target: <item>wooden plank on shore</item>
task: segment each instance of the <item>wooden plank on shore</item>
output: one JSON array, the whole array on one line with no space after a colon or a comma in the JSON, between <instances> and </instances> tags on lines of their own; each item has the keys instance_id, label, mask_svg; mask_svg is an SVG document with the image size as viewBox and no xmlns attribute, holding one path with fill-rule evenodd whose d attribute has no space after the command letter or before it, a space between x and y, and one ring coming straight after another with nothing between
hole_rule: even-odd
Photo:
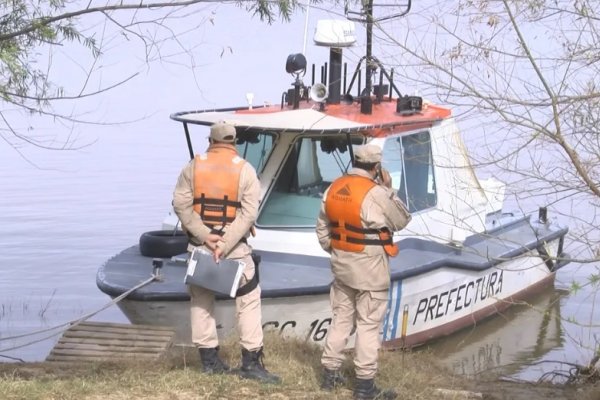
<instances>
[{"instance_id":1,"label":"wooden plank on shore","mask_svg":"<svg viewBox=\"0 0 600 400\"><path fill-rule=\"evenodd\" d=\"M157 358L159 354L155 353L150 353L144 352L140 353L133 351L126 351L128 352L118 351L95 350L81 349L53 349L53 353L56 355L93 356L96 357L110 357L111 359L118 358L122 358L126 357L127 359L134 358Z\"/></svg>"},{"instance_id":2,"label":"wooden plank on shore","mask_svg":"<svg viewBox=\"0 0 600 400\"><path fill-rule=\"evenodd\" d=\"M121 339L95 339L94 343L101 345L114 346L125 346L144 347L157 348L164 347L166 341L154 340L138 340L127 338ZM90 342L89 338L85 337L62 337L57 344L67 343L78 344L82 344Z\"/></svg>"},{"instance_id":3,"label":"wooden plank on shore","mask_svg":"<svg viewBox=\"0 0 600 400\"><path fill-rule=\"evenodd\" d=\"M84 322L67 329L52 350L46 360L60 362L84 362L108 360L113 361L137 359L156 359L162 356L173 344L175 333L172 328L155 326L92 322Z\"/></svg>"},{"instance_id":4,"label":"wooden plank on shore","mask_svg":"<svg viewBox=\"0 0 600 400\"><path fill-rule=\"evenodd\" d=\"M90 350L111 352L118 351L128 352L143 353L153 353L155 354L165 349L165 347L153 348L144 347L122 346L106 346L89 343L82 344L60 343L54 347L54 351L63 350Z\"/></svg>"},{"instance_id":5,"label":"wooden plank on shore","mask_svg":"<svg viewBox=\"0 0 600 400\"><path fill-rule=\"evenodd\" d=\"M171 331L166 330L150 329L142 329L135 327L130 328L124 327L102 327L96 326L76 325L69 328L70 331L75 332L81 331L82 332L98 332L98 331L110 333L124 333L133 332L143 334L169 335Z\"/></svg>"},{"instance_id":6,"label":"wooden plank on shore","mask_svg":"<svg viewBox=\"0 0 600 400\"><path fill-rule=\"evenodd\" d=\"M130 340L168 340L172 335L162 335L160 336L148 334L139 334L136 332L112 333L100 332L85 332L73 331L67 330L63 336L67 338L85 338L108 339L122 339L126 337Z\"/></svg>"},{"instance_id":7,"label":"wooden plank on shore","mask_svg":"<svg viewBox=\"0 0 600 400\"><path fill-rule=\"evenodd\" d=\"M105 328L111 328L109 327L118 328L124 328L131 327L128 329L156 330L161 330L170 332L174 329L172 327L149 325L135 324L133 325L129 324L113 323L103 322L85 321L78 324L77 326L87 326Z\"/></svg>"},{"instance_id":8,"label":"wooden plank on shore","mask_svg":"<svg viewBox=\"0 0 600 400\"><path fill-rule=\"evenodd\" d=\"M109 362L120 361L124 358L118 358L106 356L100 357L89 356L75 355L77 356L69 355L49 355L45 361L58 362L65 362L70 364L74 363L87 362L104 362L111 361ZM145 361L151 360L151 358L140 358L140 360ZM131 357L127 357L127 361L134 361L135 359ZM157 358L152 358L153 361Z\"/></svg>"}]
</instances>

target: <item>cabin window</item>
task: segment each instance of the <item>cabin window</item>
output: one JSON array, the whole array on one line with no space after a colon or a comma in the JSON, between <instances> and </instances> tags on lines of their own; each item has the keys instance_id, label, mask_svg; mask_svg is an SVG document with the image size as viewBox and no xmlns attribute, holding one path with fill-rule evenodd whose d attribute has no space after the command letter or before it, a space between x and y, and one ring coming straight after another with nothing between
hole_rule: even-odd
<instances>
[{"instance_id":1,"label":"cabin window","mask_svg":"<svg viewBox=\"0 0 600 400\"><path fill-rule=\"evenodd\" d=\"M389 171L392 179L392 187L397 191L398 195L407 205L410 212L415 212L435 206L437 199L432 157L430 135L428 131L410 135L390 138L385 141L383 153L383 167Z\"/></svg>"},{"instance_id":2,"label":"cabin window","mask_svg":"<svg viewBox=\"0 0 600 400\"><path fill-rule=\"evenodd\" d=\"M333 181L347 172L351 165L346 136L321 136L317 137L303 137L295 141L279 175L262 208L256 223L261 226L314 227L317 219L323 194ZM353 146L361 144L362 138L353 138Z\"/></svg>"},{"instance_id":3,"label":"cabin window","mask_svg":"<svg viewBox=\"0 0 600 400\"><path fill-rule=\"evenodd\" d=\"M259 174L263 169L272 151L276 140L276 134L272 132L256 130L246 130L238 129L237 134L236 147L239 155L248 161L255 169ZM188 125L191 134L192 146L197 154L205 152L208 146L208 134L207 127L193 124Z\"/></svg>"},{"instance_id":4,"label":"cabin window","mask_svg":"<svg viewBox=\"0 0 600 400\"><path fill-rule=\"evenodd\" d=\"M239 155L249 162L254 167L257 172L261 172L264 167L269 156L273 148L274 140L274 135L266 132L239 132L237 136L236 145Z\"/></svg>"}]
</instances>

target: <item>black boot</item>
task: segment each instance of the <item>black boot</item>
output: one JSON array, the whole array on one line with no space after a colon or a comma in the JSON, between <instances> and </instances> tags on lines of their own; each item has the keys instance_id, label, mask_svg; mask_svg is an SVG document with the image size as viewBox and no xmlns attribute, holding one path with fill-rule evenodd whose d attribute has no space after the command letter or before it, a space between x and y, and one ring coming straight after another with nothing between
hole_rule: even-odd
<instances>
[{"instance_id":1,"label":"black boot","mask_svg":"<svg viewBox=\"0 0 600 400\"><path fill-rule=\"evenodd\" d=\"M263 361L263 353L262 348L256 351L249 351L243 348L242 349L242 365L240 369L240 376L245 378L258 380L267 383L271 383L275 384L280 383L280 379L277 375L272 374L265 369Z\"/></svg>"},{"instance_id":2,"label":"black boot","mask_svg":"<svg viewBox=\"0 0 600 400\"><path fill-rule=\"evenodd\" d=\"M322 390L331 391L337 387L342 386L347 382L340 370L332 370L324 368L322 376L321 388Z\"/></svg>"},{"instance_id":3,"label":"black boot","mask_svg":"<svg viewBox=\"0 0 600 400\"><path fill-rule=\"evenodd\" d=\"M383 390L379 388L375 384L374 379L362 379L356 378L355 382L355 386L353 394L354 399L359 400L370 400L374 399L381 400L393 400L397 398L397 394L394 390L390 389Z\"/></svg>"},{"instance_id":4,"label":"black boot","mask_svg":"<svg viewBox=\"0 0 600 400\"><path fill-rule=\"evenodd\" d=\"M230 367L218 356L218 347L213 348L199 348L199 352L204 372L210 374L221 374L229 371Z\"/></svg>"}]
</instances>

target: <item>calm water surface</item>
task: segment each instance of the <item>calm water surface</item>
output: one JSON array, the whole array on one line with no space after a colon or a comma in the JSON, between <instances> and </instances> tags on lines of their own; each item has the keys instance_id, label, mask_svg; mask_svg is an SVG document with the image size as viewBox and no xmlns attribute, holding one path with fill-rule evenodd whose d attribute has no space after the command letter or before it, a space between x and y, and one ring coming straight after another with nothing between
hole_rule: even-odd
<instances>
[{"instance_id":1,"label":"calm water surface","mask_svg":"<svg viewBox=\"0 0 600 400\"><path fill-rule=\"evenodd\" d=\"M183 110L230 106L233 97L236 104L244 104L246 90L256 91L256 105L267 99L277 101L292 81L283 68L286 54L302 50L303 21L269 28L256 22L251 22L254 34L272 38L267 29L278 29L283 37L294 35L297 44L282 40L266 44L244 41L245 30L233 31L219 21L205 34L206 44L232 45L235 56L241 59L270 60L272 54L280 55L272 67L260 62L260 67L234 66L232 58L221 59L213 49L200 76L192 76L191 71L153 69L99 102L103 116L131 114L130 124L80 127L77 131L80 143L94 143L78 151L51 151L19 146L23 156L5 141L0 142L0 361L36 361L44 359L58 338L56 331L25 337L17 336L63 324L99 309L111 300L95 287L96 270L106 259L135 243L143 232L157 229L168 211L175 179L188 156L181 126L168 118L170 113ZM572 319L597 326L600 319L595 303L595 290L586 287L573 295L550 289L532 301L532 305L513 308L500 316L430 346L456 372L469 373L502 366L502 373L526 379L535 379L556 365L549 362L533 367L525 365L541 361L584 362L590 358L598 329L565 322ZM567 288L573 280L584 282L597 266L572 264L557 273L556 288ZM128 322L115 305L91 318L97 321ZM251 20L246 14L229 8L228 18L246 23ZM214 78L229 75L227 84ZM192 80L203 88L200 94L197 85L189 85ZM60 127L49 125L47 129L52 132ZM257 76L256 82L247 80L247 76ZM270 82L265 88L257 82Z\"/></svg>"}]
</instances>

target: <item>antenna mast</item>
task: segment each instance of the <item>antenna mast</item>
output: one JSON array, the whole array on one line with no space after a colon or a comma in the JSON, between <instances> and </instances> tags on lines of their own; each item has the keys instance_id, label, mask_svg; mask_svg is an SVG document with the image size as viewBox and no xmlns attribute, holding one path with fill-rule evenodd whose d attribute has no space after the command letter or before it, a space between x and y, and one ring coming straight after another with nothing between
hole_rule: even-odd
<instances>
[{"instance_id":1,"label":"antenna mast","mask_svg":"<svg viewBox=\"0 0 600 400\"><path fill-rule=\"evenodd\" d=\"M305 21L304 32L303 47L302 54L306 55L306 43L307 39L308 23L310 7L310 0L306 0L306 10Z\"/></svg>"},{"instance_id":2,"label":"antenna mast","mask_svg":"<svg viewBox=\"0 0 600 400\"><path fill-rule=\"evenodd\" d=\"M373 0L363 0L362 10L359 12L348 10L346 3L346 16L349 20L357 22L364 23L366 27L366 55L364 59L366 66L366 78L365 95L361 95L361 114L372 114L372 100L371 96L372 88L372 76L378 67L384 71L383 66L376 58L372 56L372 36L373 24L383 21L404 16L411 10L411 0L407 0L407 3L403 5L399 4L374 4ZM399 7L404 9L400 12L381 17L375 18L373 12L375 7ZM384 72L387 77L387 72Z\"/></svg>"}]
</instances>

